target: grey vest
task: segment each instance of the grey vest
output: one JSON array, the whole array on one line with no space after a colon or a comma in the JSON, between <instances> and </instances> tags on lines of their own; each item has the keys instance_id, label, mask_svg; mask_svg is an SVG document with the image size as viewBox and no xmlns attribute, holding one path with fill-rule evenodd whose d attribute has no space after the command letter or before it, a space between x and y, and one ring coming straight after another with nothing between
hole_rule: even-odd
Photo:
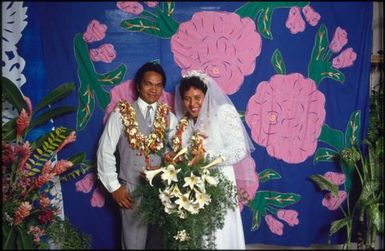
<instances>
[{"instance_id":1,"label":"grey vest","mask_svg":"<svg viewBox=\"0 0 385 251\"><path fill-rule=\"evenodd\" d=\"M122 183L138 184L141 180L140 176L140 172L143 171L145 164L145 160L144 155L140 155L139 151L132 148L127 139L126 132L123 132L119 140L118 145L119 152L120 158L120 165L119 178ZM138 128L140 132L147 136L151 133L153 126L149 127L146 125L145 120L136 101L131 105L135 109L136 115L136 120L138 124ZM150 160L151 166L161 165L161 157L155 154L150 154ZM126 128L124 125L124 131ZM167 139L167 134L165 136Z\"/></svg>"}]
</instances>

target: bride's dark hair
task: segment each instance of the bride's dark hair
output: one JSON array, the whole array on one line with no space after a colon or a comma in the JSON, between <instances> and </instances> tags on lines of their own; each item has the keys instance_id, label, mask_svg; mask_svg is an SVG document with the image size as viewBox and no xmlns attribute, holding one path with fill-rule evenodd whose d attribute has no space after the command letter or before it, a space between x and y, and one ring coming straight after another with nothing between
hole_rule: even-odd
<instances>
[{"instance_id":1,"label":"bride's dark hair","mask_svg":"<svg viewBox=\"0 0 385 251\"><path fill-rule=\"evenodd\" d=\"M179 88L179 92L182 99L183 99L184 94L192 87L194 87L200 90L205 94L206 94L207 90L207 86L199 77L195 76L190 76L192 77L186 77L181 79Z\"/></svg>"}]
</instances>

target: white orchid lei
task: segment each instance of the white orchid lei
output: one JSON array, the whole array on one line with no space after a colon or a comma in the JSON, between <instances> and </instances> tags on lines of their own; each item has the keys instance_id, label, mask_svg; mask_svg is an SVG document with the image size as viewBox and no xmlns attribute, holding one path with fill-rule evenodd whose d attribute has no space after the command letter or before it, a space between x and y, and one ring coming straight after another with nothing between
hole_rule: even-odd
<instances>
[{"instance_id":1,"label":"white orchid lei","mask_svg":"<svg viewBox=\"0 0 385 251\"><path fill-rule=\"evenodd\" d=\"M126 101L120 101L117 106L123 118L123 123L125 127L125 130L128 141L132 148L138 151L145 156L146 162L150 161L149 160L149 154L155 153L162 150L164 147L164 143L165 133L167 126L167 116L170 111L170 107L166 104L158 102L154 120L153 131L149 135L145 135L139 131L138 124L136 120L136 113L134 107Z\"/></svg>"},{"instance_id":2,"label":"white orchid lei","mask_svg":"<svg viewBox=\"0 0 385 251\"><path fill-rule=\"evenodd\" d=\"M192 162L193 157L191 152L194 147L202 147L203 143L201 138L195 134L190 138L190 148L179 148L175 146L179 151L174 157L171 163L163 163L159 169L153 170L145 170L144 172L148 181L140 185L138 189L133 192L134 196L140 196L146 199L142 199L138 211L141 218L145 223L149 223L157 225L164 233L165 248L170 249L198 249L215 248L215 237L213 236L214 230L223 227L225 211L229 208L235 208L236 204L236 189L232 183L222 174L216 166L224 161L221 157L213 159L208 156L198 162ZM153 210L156 208L162 209L160 210ZM184 125L183 122L179 125Z\"/></svg>"}]
</instances>

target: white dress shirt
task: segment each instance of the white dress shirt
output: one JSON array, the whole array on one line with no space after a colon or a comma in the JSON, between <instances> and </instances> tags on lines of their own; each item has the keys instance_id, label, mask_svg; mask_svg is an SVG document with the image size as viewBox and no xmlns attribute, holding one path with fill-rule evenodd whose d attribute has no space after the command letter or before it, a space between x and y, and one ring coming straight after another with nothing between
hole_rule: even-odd
<instances>
[{"instance_id":1,"label":"white dress shirt","mask_svg":"<svg viewBox=\"0 0 385 251\"><path fill-rule=\"evenodd\" d=\"M115 110L111 112L111 113L105 125L103 132L99 141L99 146L97 152L97 161L98 177L107 190L111 193L118 189L121 185L118 179L117 167L116 166L116 161L114 153L116 151L116 147L122 134L124 131L124 126L122 122L122 116L120 112ZM150 105L153 107L150 114L153 122L157 106L157 102L152 104L148 104L140 98L138 98L137 102L140 110L144 118L147 111L147 106ZM177 119L175 115L170 111L170 130L168 134L168 142L171 142L172 137L175 133L175 128L177 123Z\"/></svg>"}]
</instances>

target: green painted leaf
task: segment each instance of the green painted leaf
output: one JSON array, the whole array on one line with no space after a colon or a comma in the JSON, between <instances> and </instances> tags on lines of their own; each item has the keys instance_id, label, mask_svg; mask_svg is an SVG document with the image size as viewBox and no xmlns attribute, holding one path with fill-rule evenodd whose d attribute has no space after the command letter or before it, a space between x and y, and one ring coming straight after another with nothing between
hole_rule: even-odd
<instances>
[{"instance_id":1,"label":"green painted leaf","mask_svg":"<svg viewBox=\"0 0 385 251\"><path fill-rule=\"evenodd\" d=\"M345 141L346 147L355 146L359 145L359 141L360 123L360 111L358 110L359 111L354 111L351 115L348 123L346 128L345 135Z\"/></svg>"},{"instance_id":2,"label":"green painted leaf","mask_svg":"<svg viewBox=\"0 0 385 251\"><path fill-rule=\"evenodd\" d=\"M261 199L265 202L261 204L270 205L272 205L278 207L283 208L296 203L300 200L301 196L299 194L291 193L284 193L272 191L258 191L257 193L261 198Z\"/></svg>"},{"instance_id":3,"label":"green painted leaf","mask_svg":"<svg viewBox=\"0 0 385 251\"><path fill-rule=\"evenodd\" d=\"M262 183L264 183L270 180L276 179L280 179L281 177L279 173L271 169L265 169L258 175L259 177L259 181Z\"/></svg>"},{"instance_id":4,"label":"green painted leaf","mask_svg":"<svg viewBox=\"0 0 385 251\"><path fill-rule=\"evenodd\" d=\"M273 9L270 7L265 7L259 15L258 20L258 30L262 36L266 38L267 39L272 39L272 35L270 27L271 25Z\"/></svg>"},{"instance_id":5,"label":"green painted leaf","mask_svg":"<svg viewBox=\"0 0 385 251\"><path fill-rule=\"evenodd\" d=\"M110 85L112 86L120 83L122 80L125 74L126 70L126 66L122 64L116 69L106 74L102 75L98 78L98 81L102 84L106 85Z\"/></svg>"},{"instance_id":6,"label":"green painted leaf","mask_svg":"<svg viewBox=\"0 0 385 251\"><path fill-rule=\"evenodd\" d=\"M50 92L37 104L33 110L34 114L35 113L41 109L62 99L67 96L68 96L73 92L75 88L75 84L73 83L63 83Z\"/></svg>"},{"instance_id":7,"label":"green painted leaf","mask_svg":"<svg viewBox=\"0 0 385 251\"><path fill-rule=\"evenodd\" d=\"M344 147L344 135L342 131L333 129L328 126L327 124L324 124L322 127L321 133L319 137L319 140L324 142L332 146L338 151L342 151Z\"/></svg>"},{"instance_id":8,"label":"green painted leaf","mask_svg":"<svg viewBox=\"0 0 385 251\"><path fill-rule=\"evenodd\" d=\"M18 87L12 81L7 78L3 76L2 77L2 95L5 99L6 100L17 109L18 113L20 113L20 112L23 108L28 112L27 104L24 100L23 95Z\"/></svg>"},{"instance_id":9,"label":"green painted leaf","mask_svg":"<svg viewBox=\"0 0 385 251\"><path fill-rule=\"evenodd\" d=\"M252 226L251 231L255 231L259 229L261 221L262 215L262 214L259 210L255 210L254 212L253 210L252 221Z\"/></svg>"},{"instance_id":10,"label":"green painted leaf","mask_svg":"<svg viewBox=\"0 0 385 251\"><path fill-rule=\"evenodd\" d=\"M275 70L278 74L286 74L286 67L282 56L279 50L280 49L276 49L273 54L271 60L271 62Z\"/></svg>"},{"instance_id":11,"label":"green painted leaf","mask_svg":"<svg viewBox=\"0 0 385 251\"><path fill-rule=\"evenodd\" d=\"M321 190L325 190L331 192L337 199L338 197L338 186L335 184L331 182L323 176L318 174L314 175L311 175L310 178L312 180L316 183Z\"/></svg>"},{"instance_id":12,"label":"green painted leaf","mask_svg":"<svg viewBox=\"0 0 385 251\"><path fill-rule=\"evenodd\" d=\"M345 175L345 184L344 182L345 190L348 194L349 193L352 187L352 182L354 170L354 168L352 168L346 165L345 162L340 159L338 162L340 166L342 171Z\"/></svg>"},{"instance_id":13,"label":"green painted leaf","mask_svg":"<svg viewBox=\"0 0 385 251\"><path fill-rule=\"evenodd\" d=\"M338 152L335 151L331 149L327 148L318 148L314 156L313 163L314 165L318 163L318 162L325 161L332 162L336 161L337 155L338 157Z\"/></svg>"},{"instance_id":14,"label":"green painted leaf","mask_svg":"<svg viewBox=\"0 0 385 251\"><path fill-rule=\"evenodd\" d=\"M77 130L80 131L84 129L88 122L92 114L94 109L95 103L94 97L92 91L88 88L86 87L85 91L83 88L79 91L78 95L79 99L79 104L77 112L77 120L76 124L77 126Z\"/></svg>"},{"instance_id":15,"label":"green painted leaf","mask_svg":"<svg viewBox=\"0 0 385 251\"><path fill-rule=\"evenodd\" d=\"M72 162L74 166L81 163L85 161L86 157L86 156L85 152L81 152L79 153L78 153L68 158L67 160Z\"/></svg>"}]
</instances>

